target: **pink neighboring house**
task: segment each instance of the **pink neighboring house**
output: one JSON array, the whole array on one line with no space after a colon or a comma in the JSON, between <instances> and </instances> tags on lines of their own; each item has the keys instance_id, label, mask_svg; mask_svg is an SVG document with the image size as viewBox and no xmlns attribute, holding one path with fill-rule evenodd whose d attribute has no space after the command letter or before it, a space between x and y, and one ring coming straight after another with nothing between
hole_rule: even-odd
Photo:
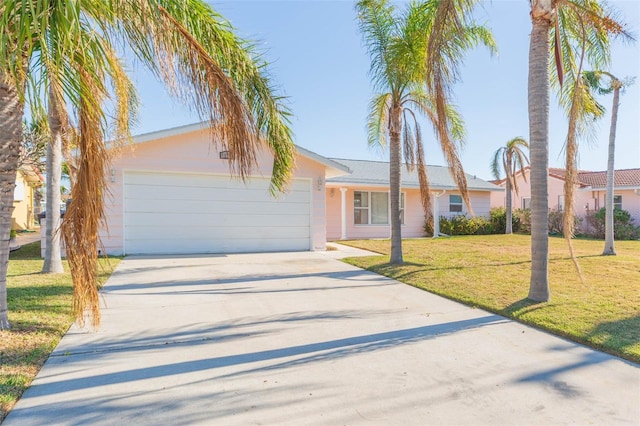
<instances>
[{"instance_id":1,"label":"pink neighboring house","mask_svg":"<svg viewBox=\"0 0 640 426\"><path fill-rule=\"evenodd\" d=\"M578 175L579 184L576 191L574 208L577 216L584 217L588 211L598 210L605 206L606 184L606 171L580 171ZM636 224L640 224L640 168L616 170L614 176L614 205L629 212L634 219ZM564 185L565 170L558 168L549 168L548 192L549 208L553 211L563 210L564 205ZM531 196L530 185L530 167L528 166L519 172L517 177L519 193L512 192L513 208L529 208ZM505 206L506 193L492 193L491 200L491 207ZM505 180L495 181L495 183L503 188L505 187Z\"/></svg>"}]
</instances>

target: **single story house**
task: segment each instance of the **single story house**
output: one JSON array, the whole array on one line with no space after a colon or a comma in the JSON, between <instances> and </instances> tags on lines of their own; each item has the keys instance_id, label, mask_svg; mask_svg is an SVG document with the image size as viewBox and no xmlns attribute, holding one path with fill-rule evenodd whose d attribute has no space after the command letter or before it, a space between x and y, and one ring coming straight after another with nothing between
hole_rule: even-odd
<instances>
[{"instance_id":1,"label":"single story house","mask_svg":"<svg viewBox=\"0 0 640 426\"><path fill-rule=\"evenodd\" d=\"M337 159L331 161L347 166L351 173L329 178L326 185L327 241L366 238L390 238L389 205L389 162ZM427 169L433 201L434 217L469 214L461 195L447 167L428 165ZM403 237L421 237L425 235L425 217L421 202L417 171L409 172L403 165L401 181L401 232ZM491 194L505 192L500 187L471 175L466 174L473 213L478 216L488 216L491 208Z\"/></svg>"},{"instance_id":2,"label":"single story house","mask_svg":"<svg viewBox=\"0 0 640 426\"><path fill-rule=\"evenodd\" d=\"M39 212L40 205L36 195L37 191L44 183L44 177L36 168L30 165L24 165L19 168L17 172L14 192L14 196L11 229L16 230L21 230L32 229L37 222L36 217Z\"/></svg>"},{"instance_id":3,"label":"single story house","mask_svg":"<svg viewBox=\"0 0 640 426\"><path fill-rule=\"evenodd\" d=\"M327 239L389 237L388 210L388 163L326 158L297 146L297 160L292 182L287 193L275 198L268 193L273 157L267 149L260 153L256 172L245 182L230 176L228 160L211 145L209 131L200 123L140 135L134 138L134 143L119 149L109 170L107 196L105 203L106 228L101 231L101 239L107 254L169 254L325 250ZM417 176L404 171L402 189L404 215L403 236L424 236L424 215L420 203ZM446 168L430 166L428 171L435 196L439 196L439 215L461 214L467 211ZM468 175L474 213L479 215L488 214L490 207L490 193L501 188Z\"/></svg>"},{"instance_id":4,"label":"single story house","mask_svg":"<svg viewBox=\"0 0 640 426\"><path fill-rule=\"evenodd\" d=\"M574 211L577 216L583 217L589 212L605 207L606 183L606 171L578 171L578 182L575 193ZM636 224L640 224L640 168L614 170L614 206L628 211L634 219ZM564 195L565 169L557 168L549 168L548 191L549 209L553 211L562 211L564 207ZM531 199L530 178L530 165L517 173L516 177L519 189L518 194L512 191L512 204L514 208L529 208ZM491 202L492 207L504 206L506 194L502 193L492 193ZM505 187L505 180L495 181L498 186Z\"/></svg>"}]
</instances>

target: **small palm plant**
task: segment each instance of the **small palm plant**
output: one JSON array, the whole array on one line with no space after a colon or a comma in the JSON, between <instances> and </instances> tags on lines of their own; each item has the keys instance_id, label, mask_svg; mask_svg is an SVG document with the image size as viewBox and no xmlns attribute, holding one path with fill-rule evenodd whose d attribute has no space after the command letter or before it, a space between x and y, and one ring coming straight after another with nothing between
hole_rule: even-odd
<instances>
[{"instance_id":1,"label":"small palm plant","mask_svg":"<svg viewBox=\"0 0 640 426\"><path fill-rule=\"evenodd\" d=\"M512 234L512 192L519 193L519 189L516 177L518 170L523 170L525 166L529 164L529 160L527 155L524 151L529 149L529 145L525 139L521 137L517 137L508 141L506 145L498 149L495 153L491 165L492 174L496 179L500 179L501 173L501 169L505 171L506 201L506 225L505 234ZM523 178L526 183L526 175L522 173Z\"/></svg>"}]
</instances>

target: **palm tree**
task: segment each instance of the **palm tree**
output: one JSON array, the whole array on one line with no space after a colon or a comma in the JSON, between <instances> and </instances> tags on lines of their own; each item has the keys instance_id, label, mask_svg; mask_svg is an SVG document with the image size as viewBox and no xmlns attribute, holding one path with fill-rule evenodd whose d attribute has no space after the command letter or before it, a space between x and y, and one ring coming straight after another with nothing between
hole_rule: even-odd
<instances>
[{"instance_id":1,"label":"palm tree","mask_svg":"<svg viewBox=\"0 0 640 426\"><path fill-rule=\"evenodd\" d=\"M491 164L492 173L496 179L500 179L500 171L502 168L505 172L506 198L506 227L505 234L512 234L512 191L518 194L519 190L516 177L517 171L523 169L529 162L528 156L524 153L523 148L528 150L529 146L525 139L521 137L517 137L508 141L506 145L500 148L495 152L493 160ZM526 183L526 177L523 172L523 178Z\"/></svg>"},{"instance_id":2,"label":"palm tree","mask_svg":"<svg viewBox=\"0 0 640 426\"><path fill-rule=\"evenodd\" d=\"M460 60L464 51L482 43L494 50L495 43L489 31L484 27L473 24L467 14L475 2L450 8L453 4L451 0L440 1L432 0L410 4L402 14L396 13L395 7L385 0L359 0L356 5L360 30L371 58L371 74L375 88L379 93L371 100L367 124L369 146L388 148L390 157L390 189L391 247L390 263L399 264L403 262L402 251L400 205L401 163L403 157L408 169L417 168L419 178L422 204L427 220L433 220L430 206L431 202L420 125L418 119L419 115L427 117L433 126L466 205L472 211L467 188L466 180L458 154L458 146L464 135L462 120L450 104L447 94L456 77L455 66ZM439 60L435 66L429 61L433 50L437 51ZM440 92L433 94L427 90L432 82Z\"/></svg>"},{"instance_id":3,"label":"palm tree","mask_svg":"<svg viewBox=\"0 0 640 426\"><path fill-rule=\"evenodd\" d=\"M0 241L0 328L8 328L6 297L6 271L11 209L11 188L15 179L27 83L31 79L29 97L37 102L49 93L62 118L63 130L71 120L63 106L71 103L77 111L77 126L78 171L63 229L74 286L74 312L81 325L87 312L91 315L92 324L97 326L100 321L96 279L98 228L103 213L102 198L108 155L104 140L125 141L130 138L130 120L135 109L135 93L112 47L115 42L126 43L138 59L166 84L172 95L184 102L211 123L211 141L229 152L231 171L245 179L256 165L256 154L261 147L266 146L275 157L270 191L274 194L285 189L293 170L295 150L289 125L289 113L281 97L276 97L271 83L266 75L266 65L248 42L238 38L227 21L202 0L91 1L49 3L24 0L5 0L0 7L0 31L4 48L0 49L0 161L4 165L0 170ZM110 100L115 105L116 117L114 124L107 120L105 103Z\"/></svg>"},{"instance_id":4,"label":"palm tree","mask_svg":"<svg viewBox=\"0 0 640 426\"><path fill-rule=\"evenodd\" d=\"M530 0L531 7L532 31L530 39L528 97L530 135L531 183L531 211L532 261L529 299L539 302L549 301L550 296L548 274L548 162L550 83L549 62L551 50L555 58L555 78L562 89L566 74L572 81L561 92L561 101L568 109L570 119L566 150L568 163L566 181L569 187L565 187L565 225L565 232L573 232L573 205L572 198L577 174L576 159L577 152L576 137L580 118L584 119L595 110L589 108L589 93L584 88L579 77L584 56L595 63L606 62L609 54L609 34L624 34L623 26L614 19L612 13L596 0ZM586 101L579 105L580 100Z\"/></svg>"},{"instance_id":5,"label":"palm tree","mask_svg":"<svg viewBox=\"0 0 640 426\"><path fill-rule=\"evenodd\" d=\"M605 209L605 245L602 255L616 255L614 239L614 207L613 203L614 189L614 180L615 144L618 110L621 91L626 87L633 83L632 79L622 81L609 72L603 71L585 71L584 75L587 83L590 88L597 91L601 95L609 94L613 92L613 100L611 114L611 119L608 148L608 158L606 192ZM602 86L601 81L603 77L609 78L609 86Z\"/></svg>"}]
</instances>

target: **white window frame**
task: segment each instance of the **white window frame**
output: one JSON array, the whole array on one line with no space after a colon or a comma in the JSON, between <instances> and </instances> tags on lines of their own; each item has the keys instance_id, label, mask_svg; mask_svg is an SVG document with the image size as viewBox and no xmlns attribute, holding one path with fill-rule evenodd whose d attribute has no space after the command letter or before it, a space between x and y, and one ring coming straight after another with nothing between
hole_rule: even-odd
<instances>
[{"instance_id":1,"label":"white window frame","mask_svg":"<svg viewBox=\"0 0 640 426\"><path fill-rule=\"evenodd\" d=\"M449 212L452 213L464 213L464 206L463 202L462 195L458 194L450 194L449 197ZM452 197L459 197L460 201L461 202L452 203ZM459 210L452 210L453 205L454 206L459 206Z\"/></svg>"},{"instance_id":2,"label":"white window frame","mask_svg":"<svg viewBox=\"0 0 640 426\"><path fill-rule=\"evenodd\" d=\"M522 200L522 209L530 209L531 207L531 197L523 197Z\"/></svg>"},{"instance_id":3,"label":"white window frame","mask_svg":"<svg viewBox=\"0 0 640 426\"><path fill-rule=\"evenodd\" d=\"M383 193L388 195L387 200L387 206L389 213L387 218L391 218L390 209L390 193L387 191L359 191L357 189L354 193L354 211L353 220L355 226L390 226L390 220L385 223L372 224L372 200L371 193ZM400 197L400 212L401 224L404 225L404 216L406 196L404 192L401 192ZM366 194L367 206L355 206L355 194L357 193ZM368 223L355 223L355 214L356 210L361 212L366 211L367 213L366 218Z\"/></svg>"},{"instance_id":4,"label":"white window frame","mask_svg":"<svg viewBox=\"0 0 640 426\"><path fill-rule=\"evenodd\" d=\"M621 210L622 210L622 195L614 195L613 198L613 204L614 210L617 208ZM616 199L620 200L618 201L620 202L616 202Z\"/></svg>"}]
</instances>

